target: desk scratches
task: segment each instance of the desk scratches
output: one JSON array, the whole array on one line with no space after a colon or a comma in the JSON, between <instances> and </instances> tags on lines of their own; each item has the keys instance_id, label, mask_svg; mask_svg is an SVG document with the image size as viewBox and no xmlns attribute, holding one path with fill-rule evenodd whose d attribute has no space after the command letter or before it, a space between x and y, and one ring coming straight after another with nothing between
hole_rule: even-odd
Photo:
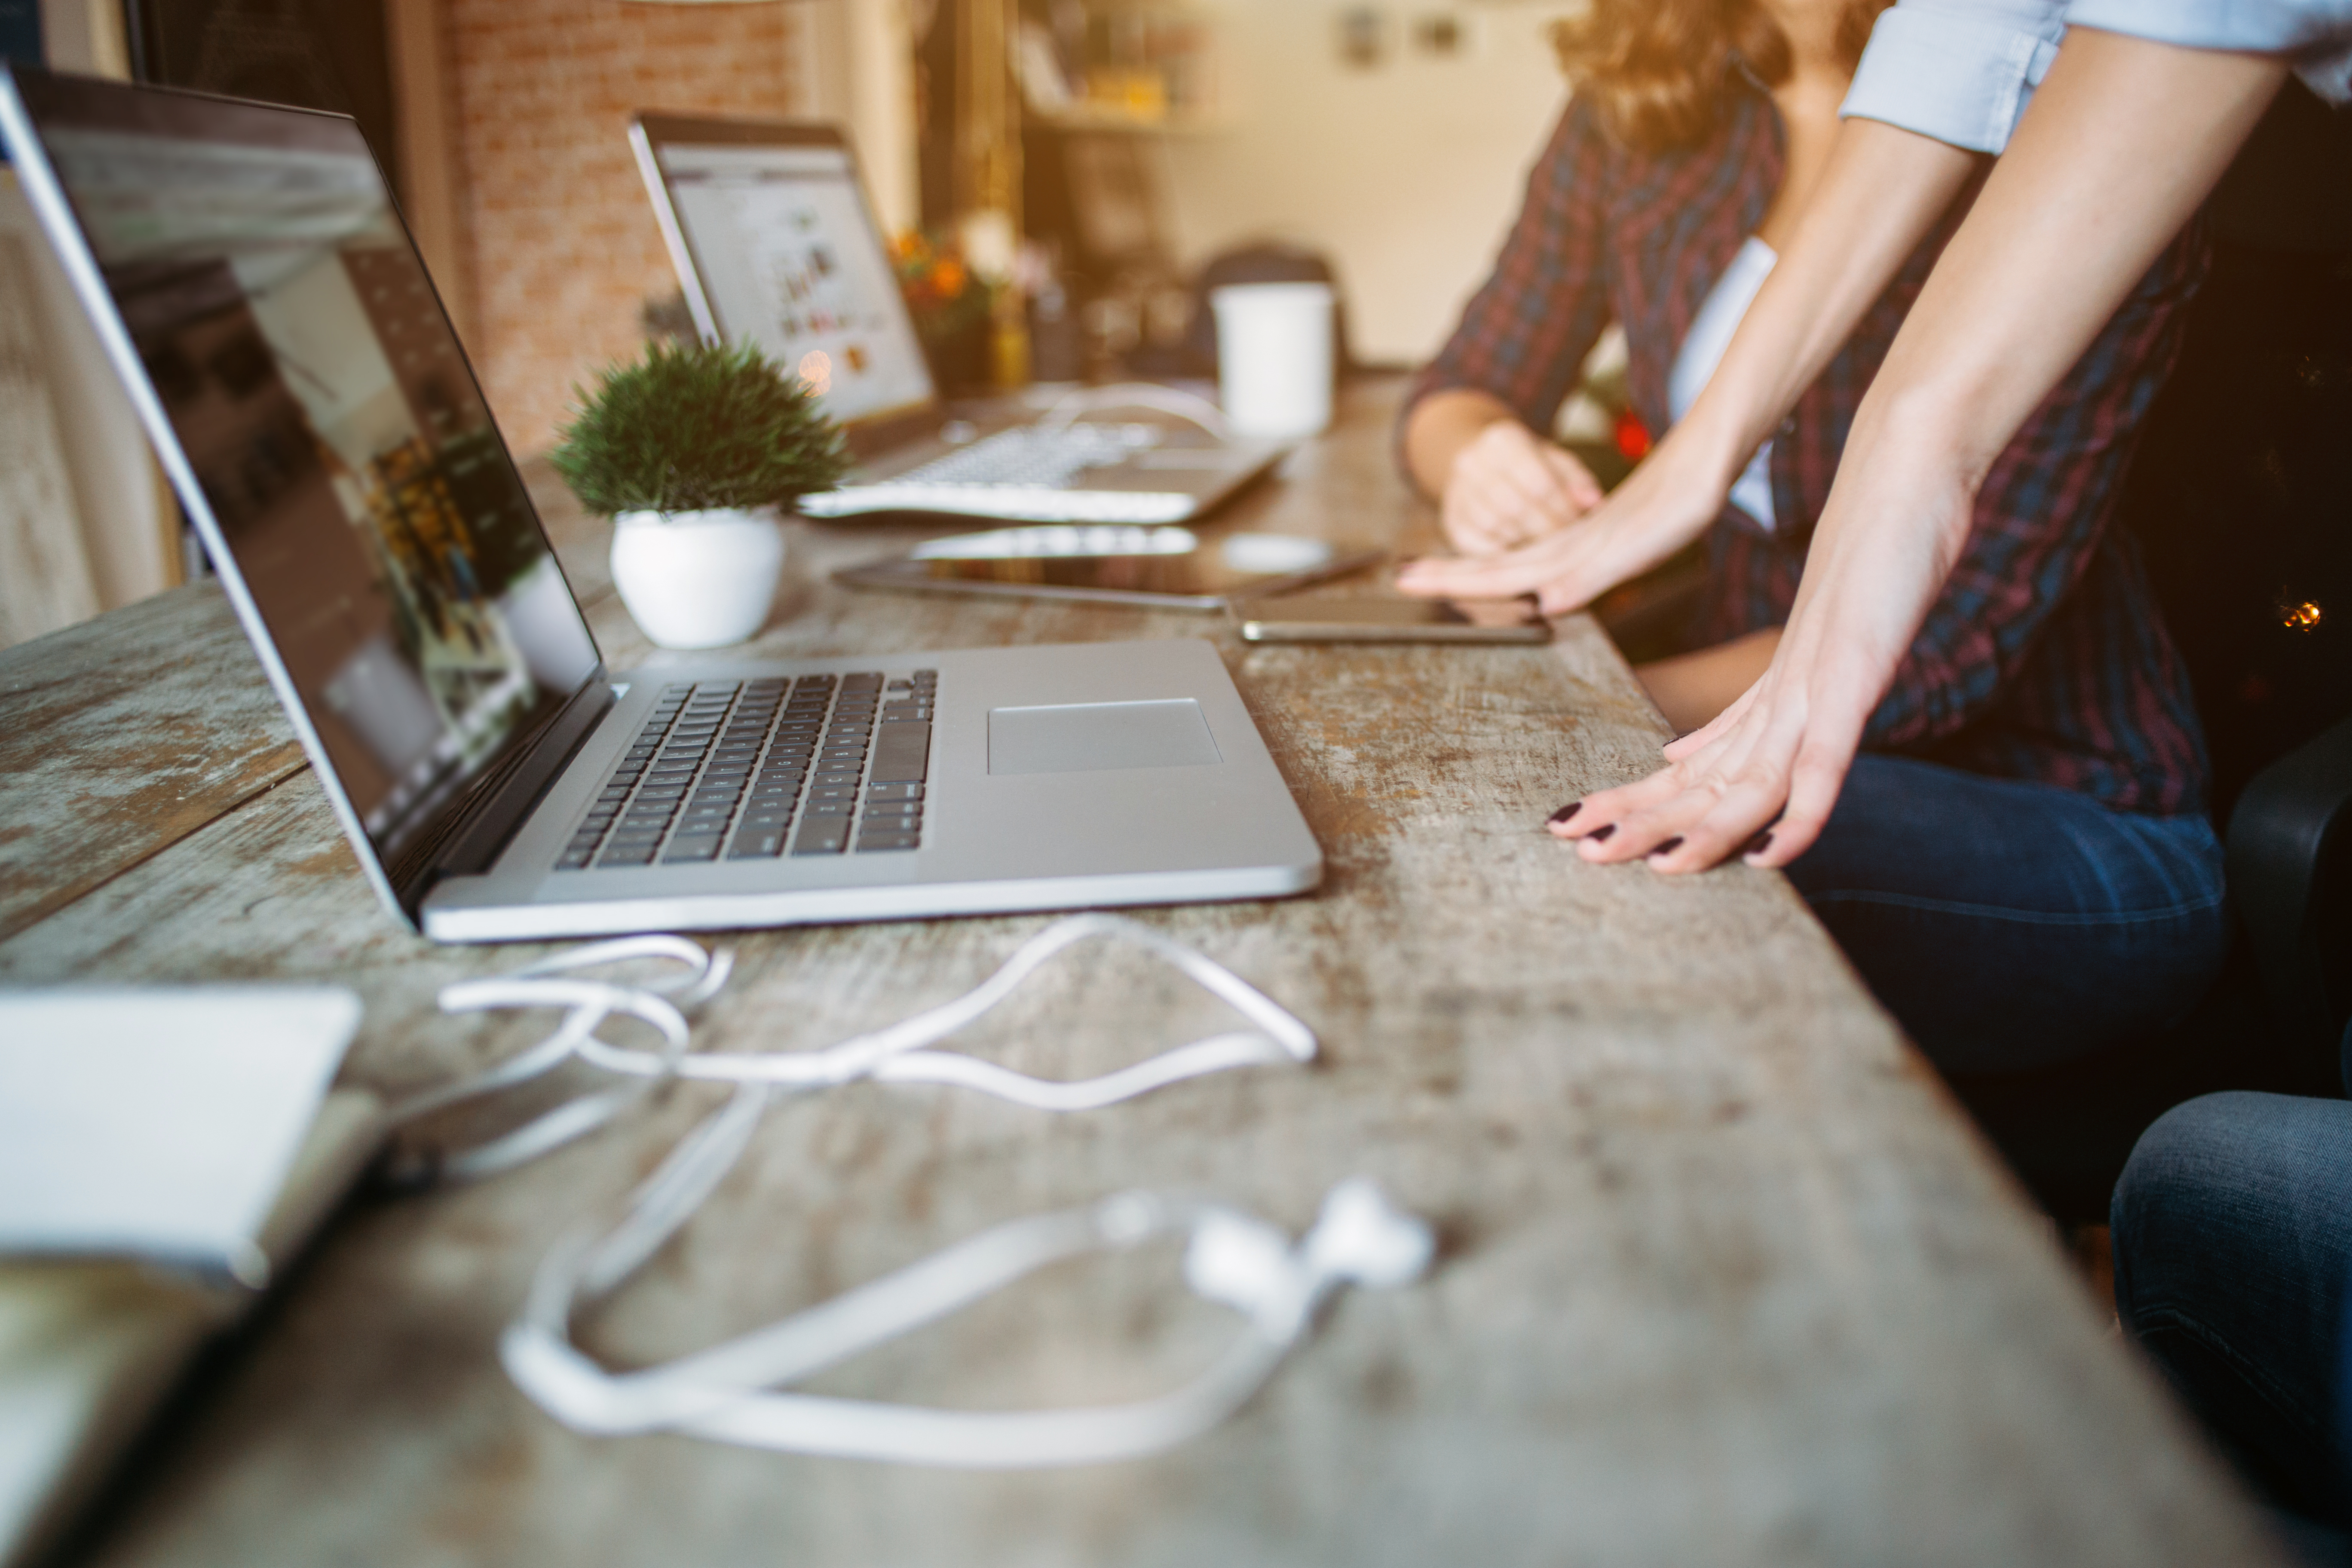
<instances>
[{"instance_id":1,"label":"desk scratches","mask_svg":"<svg viewBox=\"0 0 2352 1568\"><path fill-rule=\"evenodd\" d=\"M1552 648L1249 648L1202 618L1097 608L845 595L823 575L877 536L798 529L792 607L758 647L777 656L1053 638L1202 635L1215 638L1330 862L1325 888L1302 900L1140 911L1139 919L1233 966L1321 1032L1323 1061L1185 1084L1107 1112L1059 1119L943 1089L862 1084L779 1108L693 1226L582 1332L615 1363L648 1363L742 1331L1003 1219L1142 1185L1208 1193L1300 1228L1334 1179L1364 1173L1443 1227L1444 1254L1425 1285L1349 1296L1262 1396L1225 1426L1159 1459L1061 1472L987 1476L777 1457L672 1437L585 1440L541 1415L499 1373L496 1341L547 1247L635 1183L714 1100L684 1088L599 1137L498 1183L351 1212L196 1409L110 1502L90 1561L113 1568L354 1561L389 1568L787 1562L808 1568L1255 1565L2214 1564L2276 1561L2230 1481L2107 1326L1927 1068L1899 1038L1781 878L1738 867L1697 879L1586 866L1539 830L1559 801L1649 766L1659 726L1612 647L1580 617ZM435 949L376 910L310 777L254 795L0 942L0 981L335 979L368 1003L349 1079L405 1089L520 1049L545 1018L438 1016L440 984L518 965L543 949ZM820 1391L975 1407L1112 1400L1168 1387L1221 1345L1229 1320L1177 1292L1166 1250L1065 1268L819 1380ZM1046 922L1028 916L740 933L736 977L696 1025L707 1047L815 1047L961 993ZM960 1045L1028 1073L1093 1074L1204 1031L1219 1009L1129 954L1065 962ZM1342 426L1241 510L1247 522L1397 531L1426 523L1384 477L1392 385L1355 394ZM603 595L589 612L618 666L642 651ZM587 523L556 516L568 552L594 548Z\"/></svg>"},{"instance_id":2,"label":"desk scratches","mask_svg":"<svg viewBox=\"0 0 2352 1568\"><path fill-rule=\"evenodd\" d=\"M305 766L300 748L218 587L190 585L0 653L0 937L22 930Z\"/></svg>"}]
</instances>

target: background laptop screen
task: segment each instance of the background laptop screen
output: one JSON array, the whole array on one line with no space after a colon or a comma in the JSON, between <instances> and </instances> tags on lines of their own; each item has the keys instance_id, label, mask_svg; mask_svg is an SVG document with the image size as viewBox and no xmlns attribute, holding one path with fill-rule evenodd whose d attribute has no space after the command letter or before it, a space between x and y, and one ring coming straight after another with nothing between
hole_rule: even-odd
<instances>
[{"instance_id":1,"label":"background laptop screen","mask_svg":"<svg viewBox=\"0 0 2352 1568\"><path fill-rule=\"evenodd\" d=\"M61 81L20 80L56 171L213 515L354 808L383 856L418 838L462 789L577 690L597 666L597 653L372 158L351 121Z\"/></svg>"},{"instance_id":2,"label":"background laptop screen","mask_svg":"<svg viewBox=\"0 0 2352 1568\"><path fill-rule=\"evenodd\" d=\"M751 339L779 363L796 369L838 421L852 423L928 404L934 396L928 366L856 181L853 159L844 148L818 146L700 145L663 141L654 148L704 292L723 338Z\"/></svg>"}]
</instances>

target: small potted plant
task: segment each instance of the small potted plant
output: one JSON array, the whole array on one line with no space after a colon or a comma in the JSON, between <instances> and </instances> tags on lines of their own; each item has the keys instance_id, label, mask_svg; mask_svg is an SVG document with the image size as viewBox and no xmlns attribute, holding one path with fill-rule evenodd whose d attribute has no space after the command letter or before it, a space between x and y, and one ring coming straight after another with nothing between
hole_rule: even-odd
<instances>
[{"instance_id":1,"label":"small potted plant","mask_svg":"<svg viewBox=\"0 0 2352 1568\"><path fill-rule=\"evenodd\" d=\"M552 463L585 508L615 520L611 565L614 584L631 615L651 641L668 648L709 648L743 641L760 631L772 606L786 549L779 512L803 494L834 486L849 465L843 439L803 383L750 344L719 347L656 342L637 360L607 369L593 394L578 394L574 419L562 433Z\"/></svg>"}]
</instances>

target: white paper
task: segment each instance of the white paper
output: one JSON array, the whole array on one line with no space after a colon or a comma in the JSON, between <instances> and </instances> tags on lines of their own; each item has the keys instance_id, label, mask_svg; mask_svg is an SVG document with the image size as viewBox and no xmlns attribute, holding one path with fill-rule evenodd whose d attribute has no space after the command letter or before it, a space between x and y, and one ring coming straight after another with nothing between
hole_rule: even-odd
<instances>
[{"instance_id":1,"label":"white paper","mask_svg":"<svg viewBox=\"0 0 2352 1568\"><path fill-rule=\"evenodd\" d=\"M360 1020L359 1000L348 991L320 986L0 992L0 1254L134 1257L261 1283L267 1268L256 1242Z\"/></svg>"}]
</instances>

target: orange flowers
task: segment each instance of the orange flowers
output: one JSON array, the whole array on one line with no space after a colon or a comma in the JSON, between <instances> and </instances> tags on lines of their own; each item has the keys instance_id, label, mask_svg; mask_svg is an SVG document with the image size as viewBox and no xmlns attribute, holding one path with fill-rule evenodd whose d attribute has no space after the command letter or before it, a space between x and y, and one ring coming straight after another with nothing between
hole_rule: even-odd
<instances>
[{"instance_id":1,"label":"orange flowers","mask_svg":"<svg viewBox=\"0 0 2352 1568\"><path fill-rule=\"evenodd\" d=\"M973 274L952 242L909 230L894 237L888 248L902 293L919 332L928 338L945 337L968 329L988 317L991 302L989 286Z\"/></svg>"}]
</instances>

